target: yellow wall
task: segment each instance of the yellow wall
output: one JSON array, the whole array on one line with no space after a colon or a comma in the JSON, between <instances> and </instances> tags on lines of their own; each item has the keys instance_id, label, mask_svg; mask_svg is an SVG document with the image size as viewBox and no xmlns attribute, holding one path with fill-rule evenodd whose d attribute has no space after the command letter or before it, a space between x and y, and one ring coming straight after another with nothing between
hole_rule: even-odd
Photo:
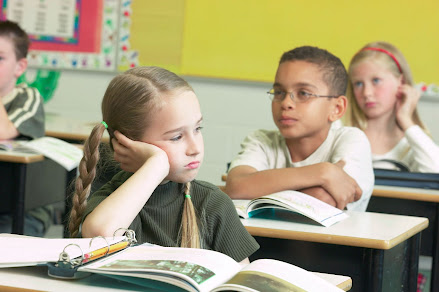
<instances>
[{"instance_id":1,"label":"yellow wall","mask_svg":"<svg viewBox=\"0 0 439 292\"><path fill-rule=\"evenodd\" d=\"M175 72L179 73L181 69L181 63L183 36L184 8L185 0L168 0L164 1L156 0L134 0L132 3L132 19L130 41L133 50L139 51L139 63L142 65L153 65L163 67Z\"/></svg>"},{"instance_id":2,"label":"yellow wall","mask_svg":"<svg viewBox=\"0 0 439 292\"><path fill-rule=\"evenodd\" d=\"M317 0L312 1L294 0L171 0L166 1L167 9L178 7L182 17L167 22L168 28L160 30L161 34L154 33L154 25L149 35L145 34L145 30L137 24L144 20L143 11L154 11L161 1L135 0L133 4L133 12L132 45L134 50L139 49L141 65L161 65L185 75L263 81L272 81L279 57L285 51L301 45L312 45L327 49L341 58L347 67L352 55L367 42L384 40L392 43L401 49L411 66L416 82L439 83L439 1L435 0L412 1L406 0L371 0L367 1ZM168 53L169 49L161 39L175 39L180 32L182 34L180 46L174 45L170 49L181 53ZM137 46L139 37L148 42L148 48ZM163 59L173 60L169 66L164 65ZM155 44L156 39L161 45Z\"/></svg>"}]
</instances>

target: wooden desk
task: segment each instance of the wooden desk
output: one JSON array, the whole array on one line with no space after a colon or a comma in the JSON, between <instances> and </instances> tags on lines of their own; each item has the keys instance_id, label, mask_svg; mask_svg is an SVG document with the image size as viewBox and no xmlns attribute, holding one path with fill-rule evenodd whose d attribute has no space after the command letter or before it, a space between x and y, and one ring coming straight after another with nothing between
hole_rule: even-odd
<instances>
[{"instance_id":1,"label":"wooden desk","mask_svg":"<svg viewBox=\"0 0 439 292\"><path fill-rule=\"evenodd\" d=\"M407 188L391 186L374 186L373 197L384 197L391 198L412 200L416 201L435 202L435 203L439 202L439 190L426 189L412 188Z\"/></svg>"},{"instance_id":2,"label":"wooden desk","mask_svg":"<svg viewBox=\"0 0 439 292\"><path fill-rule=\"evenodd\" d=\"M101 121L89 121L78 119L68 118L61 116L57 114L52 114L48 113L50 114L46 114L46 121L45 125L46 129L46 136L49 136L57 138L73 143L81 143L87 139L91 132L94 126L95 126ZM103 137L103 142L109 142L109 136L107 131L105 131Z\"/></svg>"},{"instance_id":3,"label":"wooden desk","mask_svg":"<svg viewBox=\"0 0 439 292\"><path fill-rule=\"evenodd\" d=\"M424 189L381 186L375 186L367 210L371 212L427 217L430 223L428 228L421 232L421 245L420 254L432 257L431 287L431 291L437 291L439 288L439 203L439 190L434 190Z\"/></svg>"},{"instance_id":4,"label":"wooden desk","mask_svg":"<svg viewBox=\"0 0 439 292\"><path fill-rule=\"evenodd\" d=\"M66 174L65 169L61 166L49 159L45 159L43 155L39 154L0 151L0 175L2 182L0 185L0 212L12 212L13 219L12 228L12 233L23 234L24 228L24 215L27 210L65 200L66 192L66 186L70 175L74 174L76 170Z\"/></svg>"},{"instance_id":5,"label":"wooden desk","mask_svg":"<svg viewBox=\"0 0 439 292\"><path fill-rule=\"evenodd\" d=\"M94 275L78 280L61 280L48 276L47 271L47 267L43 266L37 266L35 267L5 268L0 269L0 290L5 292L16 291L61 291L65 292L88 291L98 292L111 291L144 291L144 288L130 283L120 281L99 275ZM336 275L316 273L319 276L347 292L352 286L352 281L349 277Z\"/></svg>"},{"instance_id":6,"label":"wooden desk","mask_svg":"<svg viewBox=\"0 0 439 292\"><path fill-rule=\"evenodd\" d=\"M353 291L372 291L376 292L405 291L416 291L417 283L419 252L420 232L428 226L428 219L417 217L361 212L347 212L350 217L330 227L324 227L309 223L297 222L301 218L286 212L277 212L266 218L257 218L241 219L244 226L257 240L262 247L249 259L266 258L272 258L291 263L308 270L346 275L352 278L353 284Z\"/></svg>"}]
</instances>

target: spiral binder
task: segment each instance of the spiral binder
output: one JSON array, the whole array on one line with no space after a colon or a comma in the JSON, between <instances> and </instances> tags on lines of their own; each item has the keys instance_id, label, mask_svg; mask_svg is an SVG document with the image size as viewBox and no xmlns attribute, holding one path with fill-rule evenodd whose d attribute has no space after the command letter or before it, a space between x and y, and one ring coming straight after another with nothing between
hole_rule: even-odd
<instances>
[{"instance_id":1,"label":"spiral binder","mask_svg":"<svg viewBox=\"0 0 439 292\"><path fill-rule=\"evenodd\" d=\"M125 230L124 234L126 237L123 241L110 245L107 242L107 246L84 255L84 253L79 245L75 244L70 244L66 246L60 254L58 262L54 263L48 263L48 274L53 277L67 279L74 279L83 278L91 274L89 273L77 271L79 267L98 259L111 255L125 249L126 248L135 245L137 242L134 231L123 228L114 231L113 238L119 230ZM68 250L71 248L79 248L81 252L81 256L73 258L69 257ZM89 246L91 247L94 240L102 239L106 241L105 237L99 236L91 239Z\"/></svg>"}]
</instances>

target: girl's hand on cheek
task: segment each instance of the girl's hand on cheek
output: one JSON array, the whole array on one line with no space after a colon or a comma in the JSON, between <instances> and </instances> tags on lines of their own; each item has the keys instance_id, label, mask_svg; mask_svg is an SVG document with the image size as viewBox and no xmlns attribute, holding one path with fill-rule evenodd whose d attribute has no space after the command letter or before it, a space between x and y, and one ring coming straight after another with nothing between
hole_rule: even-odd
<instances>
[{"instance_id":1,"label":"girl's hand on cheek","mask_svg":"<svg viewBox=\"0 0 439 292\"><path fill-rule=\"evenodd\" d=\"M395 106L396 114L396 118L398 125L401 129L403 131L407 130L410 126L414 125L414 121L412 119L413 114L416 109L417 104L421 96L420 92L415 88L409 85L405 84L398 87L397 97L396 108Z\"/></svg>"},{"instance_id":2,"label":"girl's hand on cheek","mask_svg":"<svg viewBox=\"0 0 439 292\"><path fill-rule=\"evenodd\" d=\"M116 131L114 132L116 139L112 139L112 143L114 151L114 159L120 163L122 169L129 172L135 172L141 167L149 160L157 161L157 166L161 168L167 174L169 171L169 163L167 155L165 151L158 147L154 145L144 142L131 140L120 132Z\"/></svg>"}]
</instances>

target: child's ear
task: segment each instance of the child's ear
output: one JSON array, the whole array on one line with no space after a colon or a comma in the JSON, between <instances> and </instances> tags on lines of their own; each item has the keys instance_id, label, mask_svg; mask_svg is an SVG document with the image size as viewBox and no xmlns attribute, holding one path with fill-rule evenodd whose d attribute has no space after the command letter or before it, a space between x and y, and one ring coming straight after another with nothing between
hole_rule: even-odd
<instances>
[{"instance_id":1,"label":"child's ear","mask_svg":"<svg viewBox=\"0 0 439 292\"><path fill-rule=\"evenodd\" d=\"M400 78L399 76L400 82L401 85L405 84L405 79L403 74L401 74Z\"/></svg>"},{"instance_id":2,"label":"child's ear","mask_svg":"<svg viewBox=\"0 0 439 292\"><path fill-rule=\"evenodd\" d=\"M28 62L26 58L21 58L23 59L18 60L15 70L15 77L17 78L21 76L26 70L27 68Z\"/></svg>"},{"instance_id":3,"label":"child's ear","mask_svg":"<svg viewBox=\"0 0 439 292\"><path fill-rule=\"evenodd\" d=\"M328 119L330 122L334 122L342 117L346 111L347 107L347 100L346 96L339 96L333 100L332 106Z\"/></svg>"}]
</instances>

